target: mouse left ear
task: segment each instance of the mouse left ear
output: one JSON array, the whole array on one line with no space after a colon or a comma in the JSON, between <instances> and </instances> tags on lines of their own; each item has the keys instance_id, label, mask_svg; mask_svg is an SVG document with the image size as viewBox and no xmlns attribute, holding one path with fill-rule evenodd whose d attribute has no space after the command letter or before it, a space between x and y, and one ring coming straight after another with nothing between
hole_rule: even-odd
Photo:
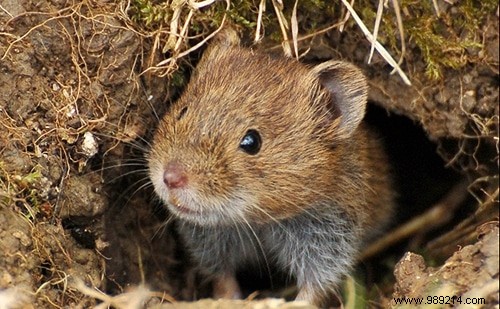
<instances>
[{"instance_id":1,"label":"mouse left ear","mask_svg":"<svg viewBox=\"0 0 500 309\"><path fill-rule=\"evenodd\" d=\"M200 64L202 64L205 62L210 62L215 60L226 51L232 48L240 46L240 38L238 32L230 25L226 25L210 40L208 45L206 49L203 54Z\"/></svg>"},{"instance_id":2,"label":"mouse left ear","mask_svg":"<svg viewBox=\"0 0 500 309\"><path fill-rule=\"evenodd\" d=\"M219 47L226 48L230 47L239 46L240 44L240 38L238 33L232 25L226 25L214 36L211 42L211 45L218 45Z\"/></svg>"},{"instance_id":3,"label":"mouse left ear","mask_svg":"<svg viewBox=\"0 0 500 309\"><path fill-rule=\"evenodd\" d=\"M329 109L335 109L330 111L333 115L340 116L338 130L340 130L339 135L345 137L350 137L359 125L364 116L367 102L367 92L368 88L366 79L361 70L352 64L340 61L329 61L313 67L312 72L323 88L329 93L331 102L326 102Z\"/></svg>"}]
</instances>

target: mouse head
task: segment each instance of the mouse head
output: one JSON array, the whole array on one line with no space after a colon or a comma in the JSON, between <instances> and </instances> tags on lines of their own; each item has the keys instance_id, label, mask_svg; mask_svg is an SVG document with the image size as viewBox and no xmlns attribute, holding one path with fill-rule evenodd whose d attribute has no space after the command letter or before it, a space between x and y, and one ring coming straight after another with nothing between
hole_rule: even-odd
<instances>
[{"instance_id":1,"label":"mouse head","mask_svg":"<svg viewBox=\"0 0 500 309\"><path fill-rule=\"evenodd\" d=\"M157 194L167 205L173 214L183 219L203 225L216 225L271 221L291 217L315 205L330 203L338 198L333 191L342 189L346 176L343 170L343 156L349 156L349 148L365 110L367 91L366 82L361 72L354 66L343 62L331 61L310 68L291 59L277 59L240 47L237 35L229 29L218 36L204 54L184 93L160 122L148 157L150 178Z\"/></svg>"}]
</instances>

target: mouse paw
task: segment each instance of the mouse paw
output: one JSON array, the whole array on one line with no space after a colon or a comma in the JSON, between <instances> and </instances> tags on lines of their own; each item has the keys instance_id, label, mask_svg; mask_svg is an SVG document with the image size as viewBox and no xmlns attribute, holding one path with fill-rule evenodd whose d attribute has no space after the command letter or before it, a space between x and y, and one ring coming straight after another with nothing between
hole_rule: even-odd
<instances>
[{"instance_id":1,"label":"mouse paw","mask_svg":"<svg viewBox=\"0 0 500 309\"><path fill-rule=\"evenodd\" d=\"M231 299L241 299L242 297L241 291L238 283L234 275L230 274L225 274L223 275L215 276L213 284L213 297L216 299L222 298Z\"/></svg>"}]
</instances>

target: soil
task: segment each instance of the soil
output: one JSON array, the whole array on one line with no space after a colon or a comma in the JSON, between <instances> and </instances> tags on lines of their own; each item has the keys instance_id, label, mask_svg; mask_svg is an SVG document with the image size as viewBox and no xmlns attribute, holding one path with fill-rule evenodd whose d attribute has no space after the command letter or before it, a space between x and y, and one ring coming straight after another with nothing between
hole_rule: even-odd
<instances>
[{"instance_id":1,"label":"soil","mask_svg":"<svg viewBox=\"0 0 500 309\"><path fill-rule=\"evenodd\" d=\"M154 196L146 176L145 157L150 137L160 117L182 89L175 80L146 70L166 56L158 51L155 35L144 35L126 13L125 3L9 0L0 0L0 308L83 308L111 304L118 308L137 308L142 300L151 308L174 300L191 301L210 296L210 283L191 264L169 216ZM454 205L444 204L450 218L437 222L433 231L424 227L406 240L398 239L398 245L379 250L373 259L384 260L378 264L369 259L363 262L374 278L361 278L367 287L374 283L378 287L365 295L372 307L385 307L392 297L412 297L436 293L436 279L451 294L485 298L487 307L498 305L498 277L498 16L492 15L484 19L477 31L485 44L481 61L456 70L446 69L440 81L431 81L423 74L426 65L415 46L409 44L404 67L414 85L406 86L377 55L369 66L366 61L370 46L354 26L340 34L337 29L300 44L302 51L313 45L304 61L315 61L342 57L360 65L370 79L375 123L404 123L395 127L380 127L381 132L400 132L398 144L416 147L412 152L427 147L429 154L416 159L398 149L397 174L402 183L415 170L413 185L403 186L402 203L414 211L403 213L393 228L437 205L464 178L471 194ZM304 304L269 301L182 303L187 308L310 308ZM290 290L262 291L261 296L286 297ZM426 264L444 262L441 267L431 268ZM407 250L425 251L425 258ZM375 271L383 267L383 275Z\"/></svg>"},{"instance_id":2,"label":"soil","mask_svg":"<svg viewBox=\"0 0 500 309\"><path fill-rule=\"evenodd\" d=\"M498 224L487 224L481 227L481 233L479 241L473 245L466 246L455 252L441 267L428 267L425 263L424 258L417 254L409 252L400 260L395 269L396 284L393 297L400 299L404 297L408 299L426 296L426 301L437 304L441 299L427 300L427 296L449 297L442 300L441 304L449 303L450 307L471 304L499 304L499 298L498 290L499 286L498 276L499 250L498 242L499 234ZM449 299L454 296L463 298L457 302ZM395 306L394 300L389 305Z\"/></svg>"}]
</instances>

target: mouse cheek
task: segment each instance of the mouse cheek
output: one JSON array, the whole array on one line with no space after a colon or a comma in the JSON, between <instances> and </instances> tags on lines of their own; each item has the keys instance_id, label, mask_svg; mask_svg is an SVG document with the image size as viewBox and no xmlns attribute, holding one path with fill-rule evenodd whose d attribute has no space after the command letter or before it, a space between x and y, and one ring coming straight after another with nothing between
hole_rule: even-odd
<instances>
[{"instance_id":1,"label":"mouse cheek","mask_svg":"<svg viewBox=\"0 0 500 309\"><path fill-rule=\"evenodd\" d=\"M162 202L167 203L170 198L170 193L168 187L164 185L163 178L163 174L162 172L158 172L152 180L154 187L154 189L157 195L162 201Z\"/></svg>"}]
</instances>

